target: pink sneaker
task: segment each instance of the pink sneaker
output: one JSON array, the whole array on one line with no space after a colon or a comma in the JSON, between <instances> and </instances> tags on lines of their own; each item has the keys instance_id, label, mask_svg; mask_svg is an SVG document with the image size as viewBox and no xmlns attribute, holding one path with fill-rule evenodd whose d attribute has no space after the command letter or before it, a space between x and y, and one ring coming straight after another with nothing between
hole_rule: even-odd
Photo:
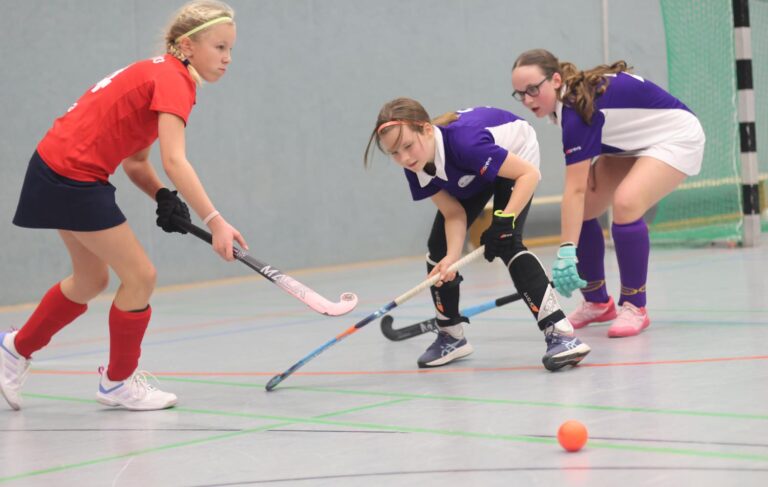
<instances>
[{"instance_id":1,"label":"pink sneaker","mask_svg":"<svg viewBox=\"0 0 768 487\"><path fill-rule=\"evenodd\" d=\"M608 303L597 303L585 301L574 311L567 317L575 329L583 328L591 323L600 322L604 322L612 320L617 317L617 314L613 298L609 297Z\"/></svg>"},{"instance_id":2,"label":"pink sneaker","mask_svg":"<svg viewBox=\"0 0 768 487\"><path fill-rule=\"evenodd\" d=\"M625 337L638 335L643 330L649 326L650 322L645 307L639 308L629 302L624 302L618 312L618 316L610 326L608 332L608 337Z\"/></svg>"}]
</instances>

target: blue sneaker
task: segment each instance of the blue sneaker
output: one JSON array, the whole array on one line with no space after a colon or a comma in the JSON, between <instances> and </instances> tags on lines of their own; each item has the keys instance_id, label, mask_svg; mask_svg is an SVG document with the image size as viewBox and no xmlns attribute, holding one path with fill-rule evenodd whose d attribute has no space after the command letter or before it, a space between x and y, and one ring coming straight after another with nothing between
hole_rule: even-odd
<instances>
[{"instance_id":1,"label":"blue sneaker","mask_svg":"<svg viewBox=\"0 0 768 487\"><path fill-rule=\"evenodd\" d=\"M567 365L577 365L591 350L589 346L581 341L575 336L561 333L555 330L545 333L545 339L547 346L547 350L542 359L545 368L551 371L555 371Z\"/></svg>"},{"instance_id":2,"label":"blue sneaker","mask_svg":"<svg viewBox=\"0 0 768 487\"><path fill-rule=\"evenodd\" d=\"M426 368L442 366L473 353L473 348L464 337L458 339L451 336L448 332L438 331L436 339L419 358L417 363L420 368Z\"/></svg>"}]
</instances>

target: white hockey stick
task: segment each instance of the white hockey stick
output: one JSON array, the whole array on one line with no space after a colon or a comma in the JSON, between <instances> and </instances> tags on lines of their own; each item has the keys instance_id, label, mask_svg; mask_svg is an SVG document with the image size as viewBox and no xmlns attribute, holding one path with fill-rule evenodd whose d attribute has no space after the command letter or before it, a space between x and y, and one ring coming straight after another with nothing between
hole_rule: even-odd
<instances>
[{"instance_id":1,"label":"white hockey stick","mask_svg":"<svg viewBox=\"0 0 768 487\"><path fill-rule=\"evenodd\" d=\"M386 314L399 305L407 301L420 292L436 283L439 279L440 275L436 274L393 300L376 311L320 346L307 355L281 374L272 377L266 386L266 391L271 391L280 383L297 370L324 351L360 329L372 321ZM480 247L453 264L448 268L448 272L454 271L482 255L484 251L484 245Z\"/></svg>"}]
</instances>

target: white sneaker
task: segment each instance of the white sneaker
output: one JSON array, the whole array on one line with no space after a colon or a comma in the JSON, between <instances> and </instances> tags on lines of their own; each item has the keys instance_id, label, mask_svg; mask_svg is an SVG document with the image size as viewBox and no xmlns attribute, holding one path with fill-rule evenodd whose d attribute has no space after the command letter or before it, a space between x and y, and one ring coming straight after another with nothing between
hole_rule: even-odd
<instances>
[{"instance_id":1,"label":"white sneaker","mask_svg":"<svg viewBox=\"0 0 768 487\"><path fill-rule=\"evenodd\" d=\"M97 396L97 401L102 404L113 407L120 406L133 411L143 411L164 409L172 407L177 403L177 395L161 391L149 384L147 378L151 377L157 380L153 375L145 371L136 371L128 378L122 381L112 381L108 379L105 367L100 367L99 372L101 376Z\"/></svg>"},{"instance_id":2,"label":"white sneaker","mask_svg":"<svg viewBox=\"0 0 768 487\"><path fill-rule=\"evenodd\" d=\"M30 365L30 361L19 354L16 350L14 345L14 341L17 331L5 332L0 334L0 391L12 409L17 410L21 409L22 399L20 393L21 388L28 374Z\"/></svg>"}]
</instances>

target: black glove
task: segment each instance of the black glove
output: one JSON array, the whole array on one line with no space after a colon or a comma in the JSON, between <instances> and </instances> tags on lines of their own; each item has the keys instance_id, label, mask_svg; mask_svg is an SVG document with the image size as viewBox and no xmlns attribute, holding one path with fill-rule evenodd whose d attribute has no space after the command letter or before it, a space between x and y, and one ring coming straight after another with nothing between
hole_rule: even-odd
<instances>
[{"instance_id":1,"label":"black glove","mask_svg":"<svg viewBox=\"0 0 768 487\"><path fill-rule=\"evenodd\" d=\"M162 188L156 192L155 198L157 202L157 208L156 212L157 216L156 224L168 233L175 232L186 234L187 231L173 222L172 216L179 217L184 220L191 223L189 210L187 206L178 196L176 191L171 191L166 188Z\"/></svg>"},{"instance_id":2,"label":"black glove","mask_svg":"<svg viewBox=\"0 0 768 487\"><path fill-rule=\"evenodd\" d=\"M485 246L484 252L484 256L487 261L492 262L497 256L503 259L507 256L511 257L514 250L514 234L515 214L504 214L502 210L496 210L492 218L492 223L483 233L480 240L481 244Z\"/></svg>"}]
</instances>

